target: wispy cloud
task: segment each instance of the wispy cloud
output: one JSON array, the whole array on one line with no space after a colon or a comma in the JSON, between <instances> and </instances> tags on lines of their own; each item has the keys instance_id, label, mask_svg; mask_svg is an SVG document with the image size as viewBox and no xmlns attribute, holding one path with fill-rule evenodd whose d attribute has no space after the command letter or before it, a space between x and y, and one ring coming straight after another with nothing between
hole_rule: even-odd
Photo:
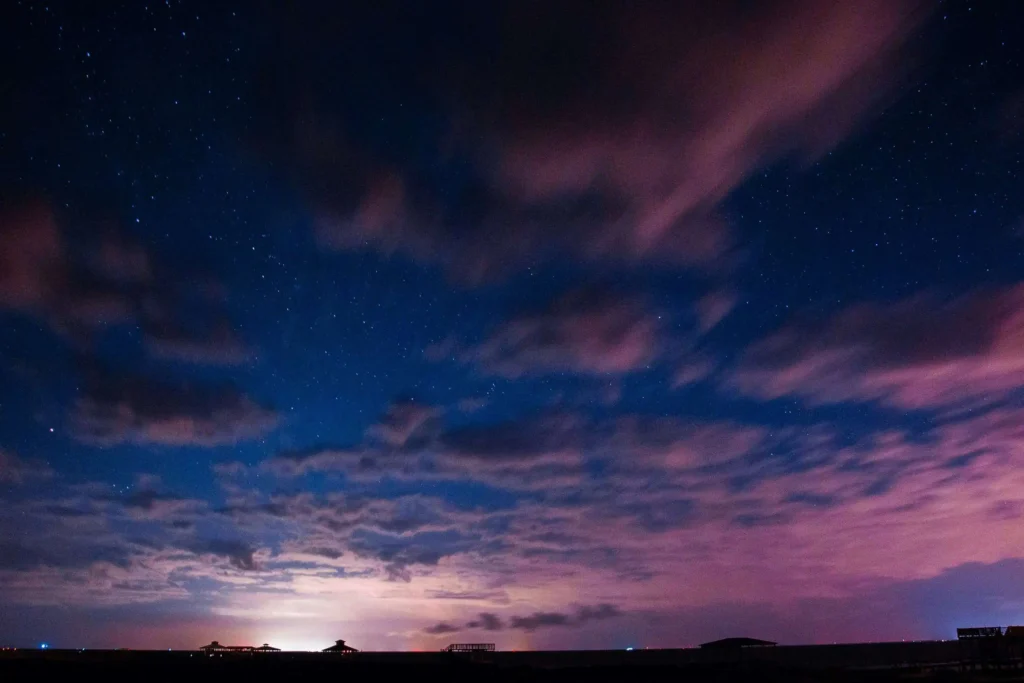
<instances>
[{"instance_id":1,"label":"wispy cloud","mask_svg":"<svg viewBox=\"0 0 1024 683\"><path fill-rule=\"evenodd\" d=\"M124 443L154 444L168 446L211 446L234 443L258 437L273 429L278 424L278 415L229 385L209 386L179 382L169 382L139 375L126 375L103 370L95 370L75 403L72 418L73 436L82 441L102 446Z\"/></svg>"},{"instance_id":2,"label":"wispy cloud","mask_svg":"<svg viewBox=\"0 0 1024 683\"><path fill-rule=\"evenodd\" d=\"M864 304L847 308L826 319L797 320L747 350L732 378L733 385L746 393L766 398L794 395L815 403L876 400L898 408L931 409L985 399L999 399L1024 385L1024 287L1018 285L1002 289L979 291L953 299L925 294L887 304Z\"/></svg>"},{"instance_id":3,"label":"wispy cloud","mask_svg":"<svg viewBox=\"0 0 1024 683\"><path fill-rule=\"evenodd\" d=\"M470 176L458 197L437 196L438 183L419 168L374 155L339 123L316 111L305 118L295 164L308 182L322 243L330 248L395 253L438 264L463 281L482 281L562 255L604 264L646 262L721 269L733 249L733 239L717 205L757 168L787 155L814 157L844 137L881 102L902 74L898 58L919 17L916 2L887 2L823 7L810 1L786 2L784 11L734 6L684 11L649 5L625 10L581 4L507 9L498 58L468 65L454 86L443 83L455 105L439 115L452 119L449 162ZM562 29L566 24L588 28L568 36ZM431 60L415 66L432 74ZM516 92L515 103L506 102L506 92Z\"/></svg>"}]
</instances>

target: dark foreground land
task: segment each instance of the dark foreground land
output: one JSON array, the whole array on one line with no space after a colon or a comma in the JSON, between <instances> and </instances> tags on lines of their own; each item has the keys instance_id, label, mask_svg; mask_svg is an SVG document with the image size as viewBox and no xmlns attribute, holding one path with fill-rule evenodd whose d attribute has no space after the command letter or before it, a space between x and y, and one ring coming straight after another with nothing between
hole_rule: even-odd
<instances>
[{"instance_id":1,"label":"dark foreground land","mask_svg":"<svg viewBox=\"0 0 1024 683\"><path fill-rule=\"evenodd\" d=\"M298 680L317 681L421 681L434 683L528 681L618 681L767 682L839 681L852 683L911 681L1024 681L1023 663L1015 659L967 656L954 640L931 642L789 647L723 652L676 650L543 652L503 652L472 654L426 653L360 653L352 655L293 653L207 655L197 652L26 650L0 652L0 681L88 680L93 681L179 681L185 683L208 681L242 681L249 682Z\"/></svg>"}]
</instances>

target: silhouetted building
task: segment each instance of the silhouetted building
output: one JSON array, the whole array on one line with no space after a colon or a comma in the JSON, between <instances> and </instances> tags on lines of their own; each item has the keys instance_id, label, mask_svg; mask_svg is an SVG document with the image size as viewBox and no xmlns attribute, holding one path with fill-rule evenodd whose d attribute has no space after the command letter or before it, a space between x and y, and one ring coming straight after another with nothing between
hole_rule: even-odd
<instances>
[{"instance_id":1,"label":"silhouetted building","mask_svg":"<svg viewBox=\"0 0 1024 683\"><path fill-rule=\"evenodd\" d=\"M494 652L496 648L494 643L469 643L467 644L451 644L442 650L445 652Z\"/></svg>"},{"instance_id":2,"label":"silhouetted building","mask_svg":"<svg viewBox=\"0 0 1024 683\"><path fill-rule=\"evenodd\" d=\"M358 650L346 645L344 640L337 640L335 644L321 651L325 653L345 654L358 652Z\"/></svg>"},{"instance_id":3,"label":"silhouetted building","mask_svg":"<svg viewBox=\"0 0 1024 683\"><path fill-rule=\"evenodd\" d=\"M1003 635L1003 627L995 626L993 627L981 627L957 628L957 636L959 640L998 638Z\"/></svg>"},{"instance_id":4,"label":"silhouetted building","mask_svg":"<svg viewBox=\"0 0 1024 683\"><path fill-rule=\"evenodd\" d=\"M261 646L253 649L254 652L279 652L280 650L279 648L275 648L265 643Z\"/></svg>"},{"instance_id":5,"label":"silhouetted building","mask_svg":"<svg viewBox=\"0 0 1024 683\"><path fill-rule=\"evenodd\" d=\"M745 637L733 637L708 642L700 645L700 649L715 649L728 650L755 647L772 647L778 644L775 642Z\"/></svg>"},{"instance_id":6,"label":"silhouetted building","mask_svg":"<svg viewBox=\"0 0 1024 683\"><path fill-rule=\"evenodd\" d=\"M200 651L207 653L241 653L264 652L276 652L281 650L265 644L261 647L245 646L236 646L222 645L217 641L212 641L210 644L200 647Z\"/></svg>"},{"instance_id":7,"label":"silhouetted building","mask_svg":"<svg viewBox=\"0 0 1024 683\"><path fill-rule=\"evenodd\" d=\"M1019 666L1024 655L1024 627L1018 626L1002 627L983 627L957 628L957 634L963 660L973 665L985 668L992 667Z\"/></svg>"}]
</instances>

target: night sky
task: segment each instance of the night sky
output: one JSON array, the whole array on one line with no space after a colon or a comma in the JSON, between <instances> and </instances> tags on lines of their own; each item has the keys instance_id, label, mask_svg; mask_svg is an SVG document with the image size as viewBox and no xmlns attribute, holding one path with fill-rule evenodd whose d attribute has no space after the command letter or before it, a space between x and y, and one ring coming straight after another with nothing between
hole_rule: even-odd
<instances>
[{"instance_id":1,"label":"night sky","mask_svg":"<svg viewBox=\"0 0 1024 683\"><path fill-rule=\"evenodd\" d=\"M194 648L209 641L319 649L342 637L360 649L437 649L453 641L496 642L499 648L677 647L740 634L792 643L953 637L955 626L1024 623L1024 7L1015 2L516 2L77 2L10 0L0 10L0 636L14 646Z\"/></svg>"}]
</instances>

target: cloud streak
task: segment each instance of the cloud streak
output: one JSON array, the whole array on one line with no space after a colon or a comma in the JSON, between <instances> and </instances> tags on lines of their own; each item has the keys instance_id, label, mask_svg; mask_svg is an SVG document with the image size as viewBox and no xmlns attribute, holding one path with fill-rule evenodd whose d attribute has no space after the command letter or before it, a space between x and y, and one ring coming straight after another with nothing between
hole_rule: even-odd
<instances>
[{"instance_id":1,"label":"cloud streak","mask_svg":"<svg viewBox=\"0 0 1024 683\"><path fill-rule=\"evenodd\" d=\"M149 377L126 375L99 370L95 372L74 405L71 424L75 438L92 445L107 446L128 443L169 446L214 446L230 444L259 437L275 428L278 422L277 414L229 385L211 386L182 383L171 383Z\"/></svg>"},{"instance_id":2,"label":"cloud streak","mask_svg":"<svg viewBox=\"0 0 1024 683\"><path fill-rule=\"evenodd\" d=\"M1004 397L1024 384L1024 286L973 292L949 301L927 293L887 304L864 304L847 308L825 319L797 320L747 350L731 381L742 392L765 398L795 395L814 403L876 400L897 408L932 409L966 402Z\"/></svg>"},{"instance_id":3,"label":"cloud streak","mask_svg":"<svg viewBox=\"0 0 1024 683\"><path fill-rule=\"evenodd\" d=\"M878 106L899 78L901 51L920 17L916 2L880 2L828 7L800 0L757 8L735 3L685 11L648 4L629 10L575 3L552 6L507 7L501 14L494 58L467 65L449 90L451 133L446 142L451 171L473 172L455 196L438 196L437 181L418 168L379 158L317 112L307 117L296 164L307 182L322 244L334 249L395 253L441 265L462 282L480 282L560 256L604 264L646 262L711 270L726 267L735 243L718 205L756 169L790 154L812 159L847 135ZM567 38L564 25L586 26ZM434 63L412 65L429 74Z\"/></svg>"},{"instance_id":4,"label":"cloud streak","mask_svg":"<svg viewBox=\"0 0 1024 683\"><path fill-rule=\"evenodd\" d=\"M561 372L573 372L598 375L616 375L640 370L656 358L660 351L657 317L646 310L641 301L603 292L582 290L569 293L553 301L546 310L517 316L503 323L482 344L464 353L463 358L477 365L485 372L512 378Z\"/></svg>"}]
</instances>

